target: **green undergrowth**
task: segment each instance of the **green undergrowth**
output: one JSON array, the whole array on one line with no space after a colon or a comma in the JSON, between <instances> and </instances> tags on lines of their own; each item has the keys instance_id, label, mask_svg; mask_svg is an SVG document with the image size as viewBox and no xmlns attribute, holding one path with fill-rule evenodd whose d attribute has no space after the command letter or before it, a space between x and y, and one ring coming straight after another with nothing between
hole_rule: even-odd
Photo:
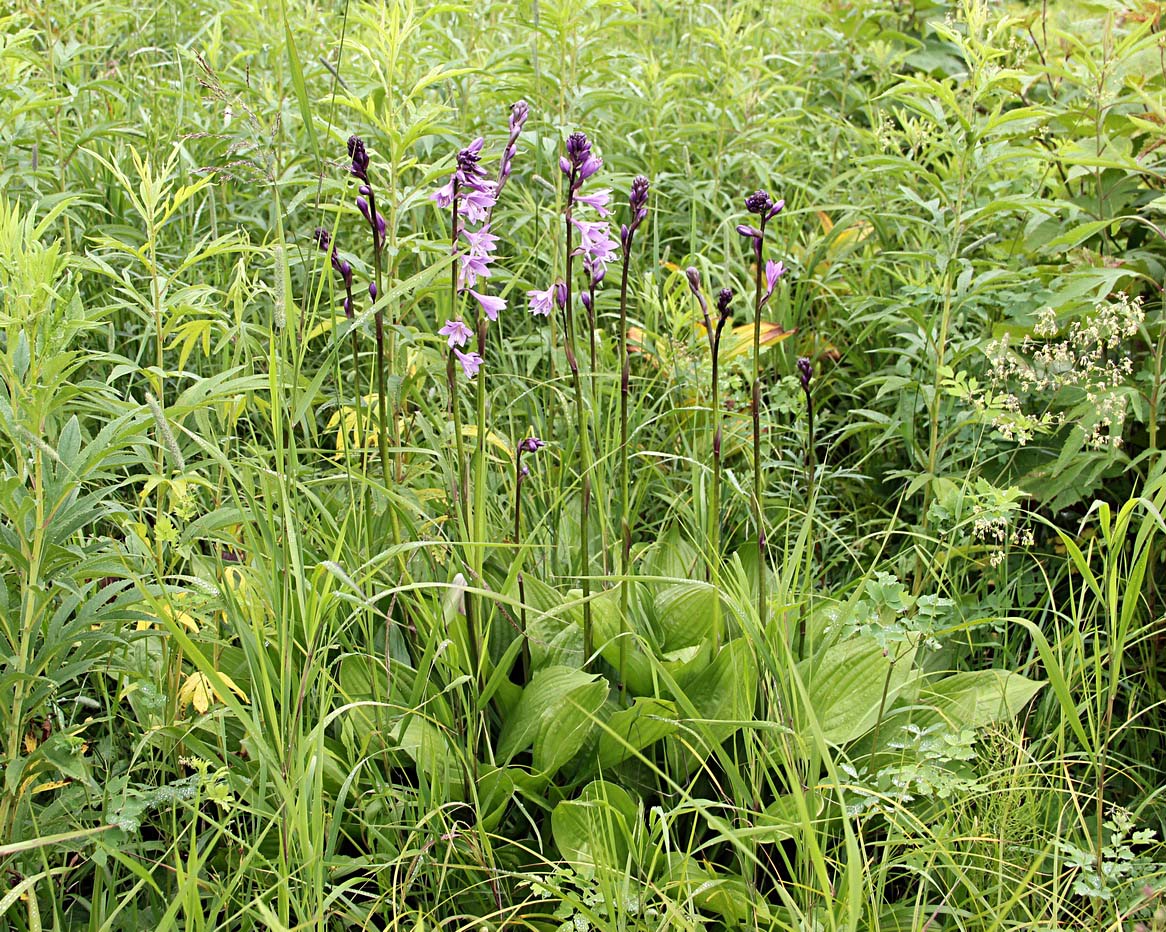
<instances>
[{"instance_id":1,"label":"green undergrowth","mask_svg":"<svg viewBox=\"0 0 1166 932\"><path fill-rule=\"evenodd\" d=\"M1166 460L1163 456L1166 241L1166 50L1159 3L1011 4L866 0L780 8L764 2L498 2L46 4L28 1L0 11L0 921L12 930L1048 930L1166 930L1166 672ZM475 185L495 183L510 139L513 169L488 217L497 251L474 289L506 304L495 322L457 280L470 248L450 222ZM598 277L592 233L609 187L611 257ZM377 244L356 197L372 197L385 229ZM637 175L649 181L641 221L628 197ZM434 198L462 164L453 204Z\"/></svg>"}]
</instances>

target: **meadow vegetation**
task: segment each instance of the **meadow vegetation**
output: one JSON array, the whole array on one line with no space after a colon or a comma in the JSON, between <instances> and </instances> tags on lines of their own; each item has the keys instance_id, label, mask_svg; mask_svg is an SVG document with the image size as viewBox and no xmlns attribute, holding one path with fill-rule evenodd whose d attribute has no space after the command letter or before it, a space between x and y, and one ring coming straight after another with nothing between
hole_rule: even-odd
<instances>
[{"instance_id":1,"label":"meadow vegetation","mask_svg":"<svg viewBox=\"0 0 1166 932\"><path fill-rule=\"evenodd\" d=\"M711 2L652 0L246 3L15 0L0 16L0 926L14 930L1049 930L1166 930L1166 436L1166 232L1166 33L1158 0Z\"/></svg>"}]
</instances>

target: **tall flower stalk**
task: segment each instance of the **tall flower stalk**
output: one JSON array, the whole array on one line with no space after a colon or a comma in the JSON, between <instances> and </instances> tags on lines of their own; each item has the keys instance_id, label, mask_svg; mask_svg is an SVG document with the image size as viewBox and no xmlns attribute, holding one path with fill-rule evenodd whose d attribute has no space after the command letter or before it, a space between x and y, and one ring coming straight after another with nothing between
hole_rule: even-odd
<instances>
[{"instance_id":1,"label":"tall flower stalk","mask_svg":"<svg viewBox=\"0 0 1166 932\"><path fill-rule=\"evenodd\" d=\"M767 620L766 539L763 502L764 480L762 469L760 415L761 409L760 358L761 312L773 288L766 292L766 272L762 264L766 224L784 208L784 201L774 202L766 191L760 189L745 199L746 210L758 217L758 227L744 224L738 226L737 232L752 242L755 264L755 289L752 361L752 410L754 483L753 508L758 537L758 572L757 606L759 623L764 625Z\"/></svg>"},{"instance_id":2,"label":"tall flower stalk","mask_svg":"<svg viewBox=\"0 0 1166 932\"><path fill-rule=\"evenodd\" d=\"M368 172L370 161L364 142L359 136L351 135L346 146L351 160L350 173L361 182L356 203L371 228L373 243L374 277L369 286L370 299L374 305L383 290L382 278L383 274L382 252L385 241L386 227L383 216L377 212L375 191L369 180ZM387 400L387 381L383 308L374 313L374 327L376 347L376 371L378 402L378 447L386 489L392 484L388 450L389 415ZM394 433L394 446L399 445ZM393 429L396 420L394 410Z\"/></svg>"},{"instance_id":3,"label":"tall flower stalk","mask_svg":"<svg viewBox=\"0 0 1166 932\"><path fill-rule=\"evenodd\" d=\"M619 460L621 523L621 555L619 567L620 580L619 587L621 636L619 646L619 687L622 694L626 689L625 669L628 646L628 577L630 573L630 556L632 539L630 513L631 509L628 449L630 382L630 362L627 343L627 301L632 243L636 232L647 215L647 203L650 184L648 179L641 175L633 180L629 195L629 222L621 226L620 239L622 258L620 293L619 341L621 365L620 388L620 435Z\"/></svg>"},{"instance_id":4,"label":"tall flower stalk","mask_svg":"<svg viewBox=\"0 0 1166 932\"><path fill-rule=\"evenodd\" d=\"M709 560L705 577L715 585L716 581L716 569L719 565L721 551L720 496L721 468L722 424L719 384L719 350L723 330L731 315L730 307L734 292L728 288L721 289L717 298L717 318L715 326L710 318L707 302L701 289L700 275L696 268L690 267L685 271L689 286L700 307L711 356L711 385L712 455L713 463L709 513L707 517L707 528ZM713 603L713 623L714 645L719 647L721 636L721 608L718 590Z\"/></svg>"},{"instance_id":5,"label":"tall flower stalk","mask_svg":"<svg viewBox=\"0 0 1166 932\"><path fill-rule=\"evenodd\" d=\"M341 277L345 290L342 306L347 320L351 324L354 319L353 270L349 262L340 258L333 246L329 232L322 227L316 229L314 235L317 246L329 256L332 269ZM353 366L354 400L356 423L355 437L357 449L364 451L362 401L357 333L354 328L350 333Z\"/></svg>"},{"instance_id":6,"label":"tall flower stalk","mask_svg":"<svg viewBox=\"0 0 1166 932\"><path fill-rule=\"evenodd\" d=\"M809 357L799 357L797 361L800 383L805 396L807 417L807 428L805 458L807 477L807 499L811 496L813 489L813 480L815 465L815 447L814 408L811 390L811 383L813 375L813 365Z\"/></svg>"},{"instance_id":7,"label":"tall flower stalk","mask_svg":"<svg viewBox=\"0 0 1166 932\"><path fill-rule=\"evenodd\" d=\"M522 100L511 107L508 138L496 181L490 181L480 163L484 140L481 136L457 153L456 168L447 183L432 195L439 208L450 210L452 264L450 282L450 315L438 333L448 339L447 376L457 458L457 477L454 494L461 507L462 525L467 543L469 568L476 584L482 584L486 534L486 375L482 372L487 344L488 326L506 306L505 299L487 294L484 281L490 277L498 237L490 230L498 192L509 176L518 141L528 114L528 106ZM477 439L472 466L474 480L471 500L469 473L471 466L466 457L458 391L458 365L467 379L476 380L475 408ZM485 670L481 653L483 612L480 598L469 598L466 603L468 641L475 682L482 689ZM476 351L464 352L463 348L472 336L476 341ZM463 310L468 304L470 327L463 319ZM463 301L467 294L474 302Z\"/></svg>"},{"instance_id":8,"label":"tall flower stalk","mask_svg":"<svg viewBox=\"0 0 1166 932\"><path fill-rule=\"evenodd\" d=\"M588 203L580 194L581 186L602 167L602 160L592 153L590 141L584 133L576 132L567 137L567 154L560 159L560 169L569 182L565 209L566 231L566 260L564 313L565 333L564 348L572 378L575 399L581 491L580 500L580 576L583 593L583 645L584 667L589 665L593 647L592 616L590 601L590 549L589 542L591 483L591 447L587 413L577 355L575 323L572 295L573 281L573 258L582 254L592 266L607 261L614 245L607 237L607 223L577 220L573 214L577 203ZM577 253L573 246L573 231L576 227L580 232L580 244Z\"/></svg>"}]
</instances>

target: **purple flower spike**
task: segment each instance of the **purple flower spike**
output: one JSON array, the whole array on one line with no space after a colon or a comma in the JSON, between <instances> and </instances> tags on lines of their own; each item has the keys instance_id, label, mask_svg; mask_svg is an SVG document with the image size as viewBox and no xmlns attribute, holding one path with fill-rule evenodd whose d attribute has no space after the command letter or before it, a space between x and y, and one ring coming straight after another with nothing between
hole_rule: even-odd
<instances>
[{"instance_id":1,"label":"purple flower spike","mask_svg":"<svg viewBox=\"0 0 1166 932\"><path fill-rule=\"evenodd\" d=\"M799 371L801 386L808 396L810 390L810 384L813 374L813 368L811 360L807 357L799 357L797 361L797 367Z\"/></svg>"},{"instance_id":2,"label":"purple flower spike","mask_svg":"<svg viewBox=\"0 0 1166 932\"><path fill-rule=\"evenodd\" d=\"M722 288L718 294L717 305L719 320L723 321L727 320L730 315L730 305L734 295L733 289L728 288Z\"/></svg>"},{"instance_id":3,"label":"purple flower spike","mask_svg":"<svg viewBox=\"0 0 1166 932\"><path fill-rule=\"evenodd\" d=\"M521 133L529 114L529 106L526 101L521 99L510 106L509 129L512 137L516 137Z\"/></svg>"},{"instance_id":4,"label":"purple flower spike","mask_svg":"<svg viewBox=\"0 0 1166 932\"><path fill-rule=\"evenodd\" d=\"M591 144L585 133L575 132L568 137L566 145L568 157L573 165L577 167L582 165L591 155Z\"/></svg>"},{"instance_id":5,"label":"purple flower spike","mask_svg":"<svg viewBox=\"0 0 1166 932\"><path fill-rule=\"evenodd\" d=\"M467 378L472 380L477 374L479 369L483 363L483 359L477 352L463 353L459 350L455 348L453 351L458 361L462 366Z\"/></svg>"},{"instance_id":6,"label":"purple flower spike","mask_svg":"<svg viewBox=\"0 0 1166 932\"><path fill-rule=\"evenodd\" d=\"M355 134L348 138L348 152L351 159L350 173L364 182L368 181L367 172L370 161L363 140Z\"/></svg>"},{"instance_id":7,"label":"purple flower spike","mask_svg":"<svg viewBox=\"0 0 1166 932\"><path fill-rule=\"evenodd\" d=\"M647 177L641 175L633 179L629 197L629 206L632 212L635 223L643 219L642 215L646 213L650 183Z\"/></svg>"},{"instance_id":8,"label":"purple flower spike","mask_svg":"<svg viewBox=\"0 0 1166 932\"><path fill-rule=\"evenodd\" d=\"M447 320L444 325L438 332L439 335L448 337L448 345L450 349L463 346L471 338L472 334L471 330L460 320Z\"/></svg>"},{"instance_id":9,"label":"purple flower spike","mask_svg":"<svg viewBox=\"0 0 1166 932\"><path fill-rule=\"evenodd\" d=\"M763 189L759 189L745 199L745 206L747 211L760 216L765 217L774 206L773 202L768 193Z\"/></svg>"},{"instance_id":10,"label":"purple flower spike","mask_svg":"<svg viewBox=\"0 0 1166 932\"><path fill-rule=\"evenodd\" d=\"M469 294L476 299L488 319L492 321L497 321L499 312L507 307L506 302L502 297L493 297L481 294L477 291L470 289Z\"/></svg>"},{"instance_id":11,"label":"purple flower spike","mask_svg":"<svg viewBox=\"0 0 1166 932\"><path fill-rule=\"evenodd\" d=\"M330 245L331 239L329 232L324 227L319 227L314 230L313 238L319 248L324 251L328 250Z\"/></svg>"},{"instance_id":12,"label":"purple flower spike","mask_svg":"<svg viewBox=\"0 0 1166 932\"><path fill-rule=\"evenodd\" d=\"M545 445L546 442L536 437L528 437L520 441L518 445L519 452L531 453L535 453Z\"/></svg>"}]
</instances>

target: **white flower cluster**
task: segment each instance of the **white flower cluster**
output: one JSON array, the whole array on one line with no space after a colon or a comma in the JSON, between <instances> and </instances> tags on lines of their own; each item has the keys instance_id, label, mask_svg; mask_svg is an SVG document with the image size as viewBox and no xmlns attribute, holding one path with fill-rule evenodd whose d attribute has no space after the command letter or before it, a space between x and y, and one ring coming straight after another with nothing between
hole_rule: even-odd
<instances>
[{"instance_id":1,"label":"white flower cluster","mask_svg":"<svg viewBox=\"0 0 1166 932\"><path fill-rule=\"evenodd\" d=\"M1054 393L1073 386L1082 390L1092 413L1085 445L1097 449L1121 447L1126 401L1120 390L1132 373L1133 359L1121 350L1122 342L1136 335L1145 318L1141 298L1120 293L1115 299L1098 303L1088 318L1072 322L1063 337L1054 308L1046 308L1039 313L1033 336L1026 336L1017 351L1013 351L1007 334L986 347L993 382L1000 387L1015 385L1022 394ZM993 395L997 412L993 424L1005 438L1023 444L1031 438L1034 427L1055 427L1067 422L1066 412L1048 412L1035 418L1024 413L1020 395L1003 389Z\"/></svg>"}]
</instances>

